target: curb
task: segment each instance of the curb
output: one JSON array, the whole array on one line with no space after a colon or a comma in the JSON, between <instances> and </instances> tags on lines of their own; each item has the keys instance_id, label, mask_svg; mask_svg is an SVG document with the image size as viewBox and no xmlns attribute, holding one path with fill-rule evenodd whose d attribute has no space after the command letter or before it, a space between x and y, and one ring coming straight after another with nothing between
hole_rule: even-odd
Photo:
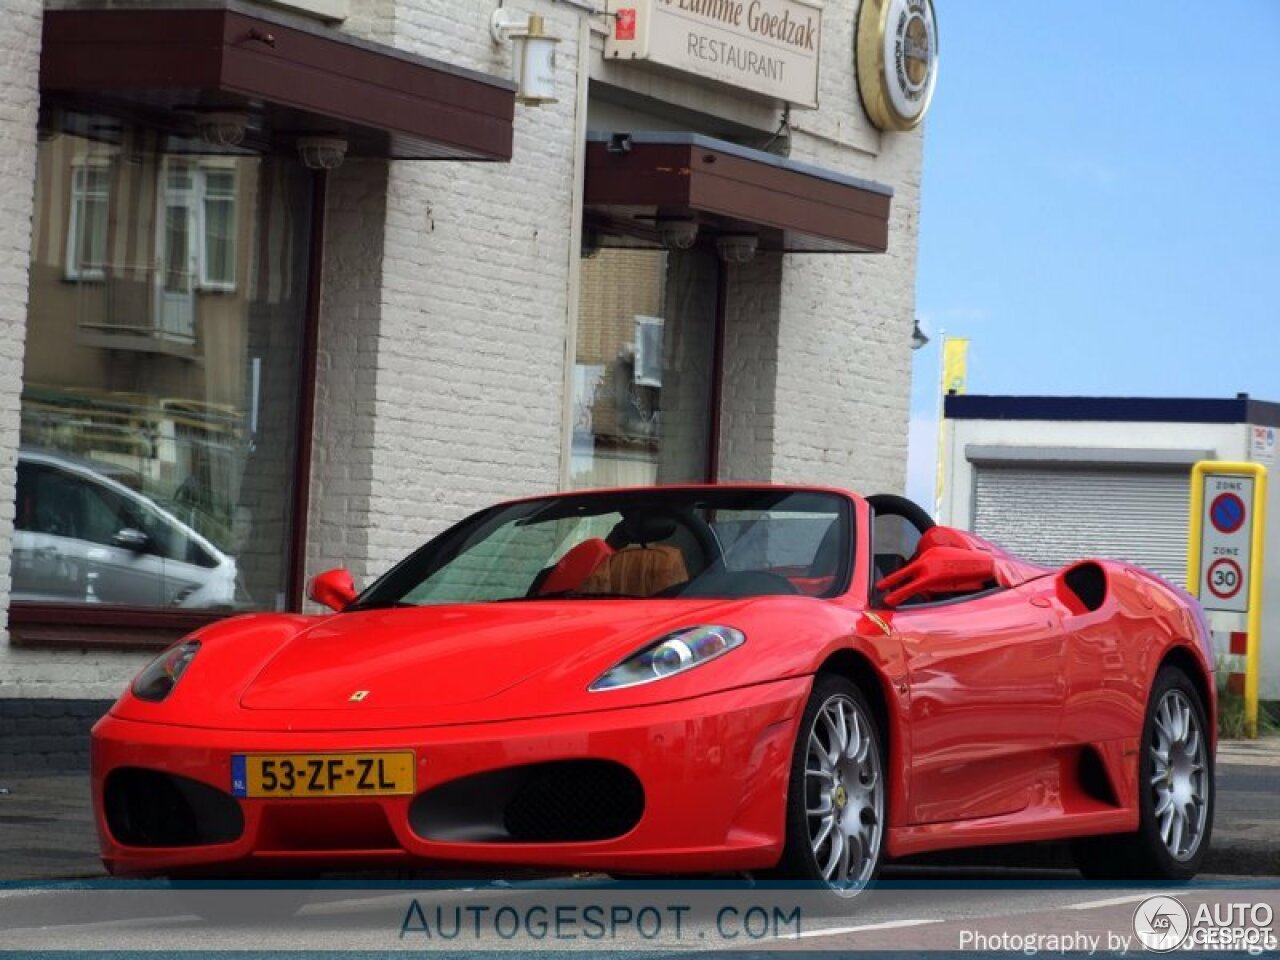
<instances>
[{"instance_id":1,"label":"curb","mask_svg":"<svg viewBox=\"0 0 1280 960\"><path fill-rule=\"evenodd\" d=\"M1216 761L1219 765L1234 765L1280 767L1280 737L1267 737L1254 740L1221 740L1218 745Z\"/></svg>"}]
</instances>

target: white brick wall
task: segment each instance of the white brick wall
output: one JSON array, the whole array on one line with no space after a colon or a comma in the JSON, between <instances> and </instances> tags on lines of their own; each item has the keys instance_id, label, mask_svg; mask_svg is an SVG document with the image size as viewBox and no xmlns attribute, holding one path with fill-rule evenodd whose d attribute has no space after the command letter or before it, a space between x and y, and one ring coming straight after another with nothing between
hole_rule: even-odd
<instances>
[{"instance_id":1,"label":"white brick wall","mask_svg":"<svg viewBox=\"0 0 1280 960\"><path fill-rule=\"evenodd\" d=\"M819 111L794 111L791 157L893 186L888 253L874 256L787 256L782 287L774 479L845 485L865 493L904 491L910 380L910 341L915 309L915 271L921 174L922 132L882 134L866 118L859 99L853 53L858 4L825 7Z\"/></svg>"},{"instance_id":2,"label":"white brick wall","mask_svg":"<svg viewBox=\"0 0 1280 960\"><path fill-rule=\"evenodd\" d=\"M0 0L0 22L4 22L4 48L0 55L0 606L6 626L10 579L10 546L12 534L15 475L26 324L39 97L37 84L41 36L42 0ZM7 633L0 643L0 696L41 695L32 686L48 679L49 669L28 670L29 657L20 657L8 646Z\"/></svg>"},{"instance_id":3,"label":"white brick wall","mask_svg":"<svg viewBox=\"0 0 1280 960\"><path fill-rule=\"evenodd\" d=\"M329 391L317 407L372 408L367 451L372 472L366 487L349 484L343 455L313 469L318 489L345 483L366 501L322 517L312 513L311 570L346 561L364 578L381 572L422 541L473 510L505 497L551 490L557 486L570 240L577 13L546 1L520 8L545 15L549 31L562 38L557 51L560 103L537 108L517 107L511 164L392 162L387 187L380 288L357 298L376 319L360 361L373 364L368 379ZM393 41L400 49L493 74L510 75L510 44L494 45L488 33L490 5L411 0L396 4ZM315 433L318 449L347 443L343 413L325 414ZM341 551L356 545L343 530L358 526L365 553L348 561ZM343 328L347 319L334 313L326 296L324 330Z\"/></svg>"},{"instance_id":4,"label":"white brick wall","mask_svg":"<svg viewBox=\"0 0 1280 960\"><path fill-rule=\"evenodd\" d=\"M876 158L797 132L791 155L893 185L888 253L871 256L787 256L782 288L774 480L832 483L867 492L902 492L905 485L909 393L911 376L910 339L914 317L921 136L917 133L886 137Z\"/></svg>"},{"instance_id":5,"label":"white brick wall","mask_svg":"<svg viewBox=\"0 0 1280 960\"><path fill-rule=\"evenodd\" d=\"M881 255L790 255L772 260L763 257L731 273L721 471L721 478L821 483L850 487L863 493L900 492L904 489L911 366L910 340L915 308L915 273L923 133L881 134L865 118L858 95L852 54L857 8L828 4L824 10L819 110L792 112L791 157L893 187L888 253Z\"/></svg>"},{"instance_id":6,"label":"white brick wall","mask_svg":"<svg viewBox=\"0 0 1280 960\"><path fill-rule=\"evenodd\" d=\"M778 348L779 322L784 256L777 253L761 253L749 265L727 265L728 281L722 397L719 478L724 481L762 481L773 475L773 454L776 445Z\"/></svg>"},{"instance_id":7,"label":"white brick wall","mask_svg":"<svg viewBox=\"0 0 1280 960\"><path fill-rule=\"evenodd\" d=\"M351 161L328 175L325 218L324 279L321 294L306 570L312 574L331 567L345 566L358 578L367 578L369 501L373 479L375 392L380 342L381 294L388 163L380 160Z\"/></svg>"}]
</instances>

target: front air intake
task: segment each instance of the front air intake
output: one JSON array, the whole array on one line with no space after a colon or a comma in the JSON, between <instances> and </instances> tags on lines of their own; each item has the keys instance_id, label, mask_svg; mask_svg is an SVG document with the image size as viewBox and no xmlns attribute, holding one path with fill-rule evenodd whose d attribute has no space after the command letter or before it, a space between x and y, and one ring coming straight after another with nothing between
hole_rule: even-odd
<instances>
[{"instance_id":1,"label":"front air intake","mask_svg":"<svg viewBox=\"0 0 1280 960\"><path fill-rule=\"evenodd\" d=\"M635 827L644 811L644 790L634 773L621 764L603 760L564 760L489 771L441 784L416 797L410 809L410 827L424 839L459 842L514 843L556 843L600 841L620 837Z\"/></svg>"},{"instance_id":2,"label":"front air intake","mask_svg":"<svg viewBox=\"0 0 1280 960\"><path fill-rule=\"evenodd\" d=\"M196 780L149 769L125 767L114 770L107 776L104 786L104 805L107 824L113 837L122 845L140 847L188 847L234 842L244 831L244 818L239 805L229 794Z\"/></svg>"}]
</instances>

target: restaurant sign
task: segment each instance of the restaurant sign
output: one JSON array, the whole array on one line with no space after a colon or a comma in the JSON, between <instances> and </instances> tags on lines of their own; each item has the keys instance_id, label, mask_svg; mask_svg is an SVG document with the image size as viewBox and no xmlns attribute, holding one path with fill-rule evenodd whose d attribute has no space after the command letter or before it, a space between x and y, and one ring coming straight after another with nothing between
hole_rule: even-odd
<instances>
[{"instance_id":1,"label":"restaurant sign","mask_svg":"<svg viewBox=\"0 0 1280 960\"><path fill-rule=\"evenodd\" d=\"M603 53L607 59L643 61L735 86L803 107L817 107L822 8L817 0L609 0L610 28Z\"/></svg>"}]
</instances>

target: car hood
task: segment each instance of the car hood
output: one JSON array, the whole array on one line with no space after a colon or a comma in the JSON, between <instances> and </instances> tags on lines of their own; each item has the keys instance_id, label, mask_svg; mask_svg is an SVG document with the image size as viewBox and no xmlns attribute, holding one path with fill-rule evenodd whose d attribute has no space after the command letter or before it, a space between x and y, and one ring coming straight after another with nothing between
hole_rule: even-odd
<instances>
[{"instance_id":1,"label":"car hood","mask_svg":"<svg viewBox=\"0 0 1280 960\"><path fill-rule=\"evenodd\" d=\"M213 625L195 634L203 646L171 695L161 703L146 703L127 693L112 710L115 715L134 720L208 728L293 731L390 729L495 722L642 706L685 699L804 673L815 648L851 630L851 616L818 599L789 596L726 600L593 600L516 602L360 611L327 616L251 615ZM695 669L653 683L589 693L590 684L612 666L668 632L700 624L720 624L742 629L748 640L743 647Z\"/></svg>"},{"instance_id":2,"label":"car hood","mask_svg":"<svg viewBox=\"0 0 1280 960\"><path fill-rule=\"evenodd\" d=\"M490 699L521 684L541 681L547 673L576 674L582 666L598 662L602 654L618 657L663 632L665 625L651 617L629 618L624 603L576 602L566 603L541 602L462 605L358 612L332 617L306 631L277 651L243 692L240 705L249 710L332 710L358 703L362 711L452 707ZM704 603L683 610L680 626L687 625L687 616L712 605Z\"/></svg>"}]
</instances>

